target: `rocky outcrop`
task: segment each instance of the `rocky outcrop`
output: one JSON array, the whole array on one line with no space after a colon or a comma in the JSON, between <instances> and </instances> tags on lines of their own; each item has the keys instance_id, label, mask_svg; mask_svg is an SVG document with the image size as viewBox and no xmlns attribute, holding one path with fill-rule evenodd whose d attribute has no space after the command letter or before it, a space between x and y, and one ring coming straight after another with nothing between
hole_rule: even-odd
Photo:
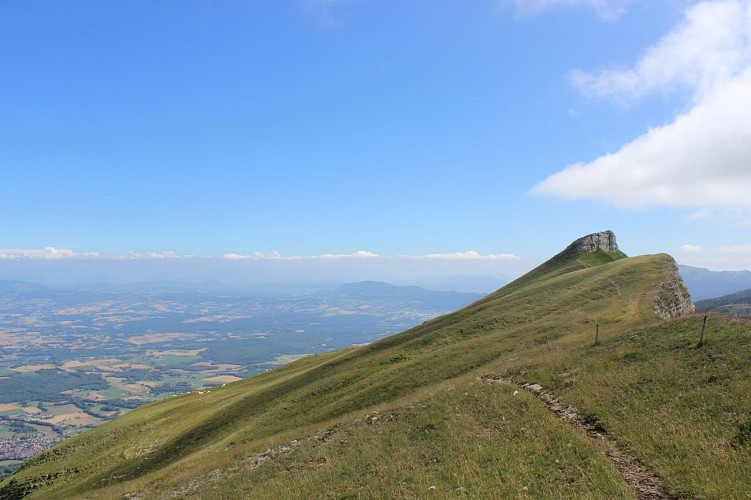
<instances>
[{"instance_id":1,"label":"rocky outcrop","mask_svg":"<svg viewBox=\"0 0 751 500\"><path fill-rule=\"evenodd\" d=\"M619 251L616 241L615 235L612 231L608 230L602 232L594 233L575 240L566 250L567 253L576 253L574 254L591 253L600 250L609 253L614 253Z\"/></svg>"},{"instance_id":2,"label":"rocky outcrop","mask_svg":"<svg viewBox=\"0 0 751 500\"><path fill-rule=\"evenodd\" d=\"M618 258L627 257L624 253L620 252L616 240L615 235L611 230L601 232L593 233L575 240L562 251L551 259L550 262L555 262L564 259L577 258L581 256L598 252L602 252Z\"/></svg>"},{"instance_id":3,"label":"rocky outcrop","mask_svg":"<svg viewBox=\"0 0 751 500\"><path fill-rule=\"evenodd\" d=\"M695 306L685 285L679 273L677 264L672 260L672 268L666 280L661 283L658 287L653 306L654 311L659 318L663 319L669 319L681 317L695 312Z\"/></svg>"}]
</instances>

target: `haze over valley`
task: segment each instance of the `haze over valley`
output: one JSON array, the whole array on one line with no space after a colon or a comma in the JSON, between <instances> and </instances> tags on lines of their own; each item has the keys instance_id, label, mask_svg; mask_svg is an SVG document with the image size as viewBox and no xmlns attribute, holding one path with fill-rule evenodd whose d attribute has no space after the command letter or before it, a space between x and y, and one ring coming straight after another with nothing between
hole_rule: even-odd
<instances>
[{"instance_id":1,"label":"haze over valley","mask_svg":"<svg viewBox=\"0 0 751 500\"><path fill-rule=\"evenodd\" d=\"M94 285L80 289L47 288L30 282L0 281L0 473L16 469L22 461L37 454L59 441L153 400L210 386L225 384L279 366L304 356L359 344L367 344L473 302L484 294L433 291L414 287L401 287L375 282L354 283L332 288L303 289L299 286L262 293L232 291L216 283L203 287L181 283L150 282L127 285Z\"/></svg>"}]
</instances>

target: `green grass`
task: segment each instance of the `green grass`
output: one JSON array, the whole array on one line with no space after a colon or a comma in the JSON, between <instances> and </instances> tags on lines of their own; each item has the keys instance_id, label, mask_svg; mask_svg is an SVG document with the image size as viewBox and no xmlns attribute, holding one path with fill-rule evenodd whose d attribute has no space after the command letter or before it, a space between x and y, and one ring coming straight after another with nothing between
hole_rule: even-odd
<instances>
[{"instance_id":1,"label":"green grass","mask_svg":"<svg viewBox=\"0 0 751 500\"><path fill-rule=\"evenodd\" d=\"M84 372L97 372L99 368L95 365L80 365L82 366L77 366L70 368L66 369L69 371Z\"/></svg>"},{"instance_id":2,"label":"green grass","mask_svg":"<svg viewBox=\"0 0 751 500\"><path fill-rule=\"evenodd\" d=\"M557 357L550 364L527 371L523 378L541 383L583 412L594 417L627 448L632 450L648 464L669 480L670 489L678 496L710 498L742 498L751 496L751 440L743 439L745 426L751 426L751 323L734 321L722 316L712 316L709 320L706 343L697 349L702 319L698 316L631 332L609 340L596 347L584 346L565 356Z\"/></svg>"},{"instance_id":3,"label":"green grass","mask_svg":"<svg viewBox=\"0 0 751 500\"><path fill-rule=\"evenodd\" d=\"M9 427L6 425L0 425L0 439L10 438L16 435L16 432L11 431Z\"/></svg>"},{"instance_id":4,"label":"green grass","mask_svg":"<svg viewBox=\"0 0 751 500\"><path fill-rule=\"evenodd\" d=\"M164 368L178 368L184 366L188 366L198 361L203 361L203 358L199 355L186 355L164 354L160 358L153 361L154 366Z\"/></svg>"},{"instance_id":5,"label":"green grass","mask_svg":"<svg viewBox=\"0 0 751 500\"><path fill-rule=\"evenodd\" d=\"M97 391L100 394L107 399L117 399L129 396L130 394L120 389L112 387L103 390Z\"/></svg>"},{"instance_id":6,"label":"green grass","mask_svg":"<svg viewBox=\"0 0 751 500\"><path fill-rule=\"evenodd\" d=\"M480 497L520 496L586 498L630 498L633 494L593 444L577 431L559 421L528 393L513 395L511 388L477 382L486 373L503 374L549 385L602 421L612 435L666 477L674 491L702 494L737 493L717 467L696 480L685 477L695 470L687 457L696 451L690 441L670 437L678 444L662 462L655 457L663 447L638 441L638 418L629 425L613 408L646 408L644 390L671 401L678 396L671 376L684 376L691 370L689 358L675 358L676 372L659 375L662 344L622 347L633 332L659 321L652 310L658 285L669 277L675 262L665 254L632 258L594 254L587 262L561 255L475 304L367 346L311 356L246 380L149 404L74 438L32 460L12 478L20 488L46 478L34 495L46 498L114 498L131 492L149 498L167 492L204 497L251 496L261 498L304 497L421 496L431 491L444 497L463 492ZM640 362L638 376L651 380L611 395L598 384L630 374L615 361ZM724 412L706 414L713 422L729 412L744 416L742 403L728 401ZM674 322L634 338L668 337ZM692 414L669 411L660 423L663 427ZM712 330L707 347L696 351L709 352L722 336ZM256 455L270 448L274 457L258 466ZM601 325L601 346L591 348L596 323ZM333 438L324 442L313 437L333 428ZM748 347L728 341L741 355L748 357ZM745 387L733 377L729 383L737 393ZM283 452L272 452L295 440L300 443ZM726 469L736 474L748 466ZM578 369L576 377L560 375ZM6 480L4 492L15 492ZM593 382L584 384L590 370Z\"/></svg>"},{"instance_id":7,"label":"green grass","mask_svg":"<svg viewBox=\"0 0 751 500\"><path fill-rule=\"evenodd\" d=\"M439 496L455 495L460 487L468 494L486 498L500 498L525 494L546 497L564 495L585 498L594 490L613 498L626 498L629 494L620 479L586 439L562 423L550 420L548 413L528 395L514 396L510 390L499 392L496 388L468 377L463 377L451 384L442 384L414 399L400 401L361 413L344 421L327 442L312 440L256 470L251 465L226 472L220 481L204 481L196 489L195 494L205 498L227 496L262 498L319 497L348 498L378 494L385 497L422 496L434 489ZM546 430L544 438L535 431L541 428Z\"/></svg>"}]
</instances>

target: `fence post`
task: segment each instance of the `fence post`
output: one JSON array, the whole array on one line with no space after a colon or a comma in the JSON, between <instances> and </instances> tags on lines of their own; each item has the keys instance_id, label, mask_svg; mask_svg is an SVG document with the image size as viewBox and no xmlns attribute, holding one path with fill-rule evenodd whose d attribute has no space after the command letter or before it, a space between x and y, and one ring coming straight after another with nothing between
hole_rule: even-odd
<instances>
[{"instance_id":1,"label":"fence post","mask_svg":"<svg viewBox=\"0 0 751 500\"><path fill-rule=\"evenodd\" d=\"M700 347L704 345L705 332L708 316L705 315L703 319L703 323L701 333L700 340L697 346L698 347Z\"/></svg>"},{"instance_id":2,"label":"fence post","mask_svg":"<svg viewBox=\"0 0 751 500\"><path fill-rule=\"evenodd\" d=\"M597 346L599 342L599 323L597 323L596 326L596 335L594 345Z\"/></svg>"}]
</instances>

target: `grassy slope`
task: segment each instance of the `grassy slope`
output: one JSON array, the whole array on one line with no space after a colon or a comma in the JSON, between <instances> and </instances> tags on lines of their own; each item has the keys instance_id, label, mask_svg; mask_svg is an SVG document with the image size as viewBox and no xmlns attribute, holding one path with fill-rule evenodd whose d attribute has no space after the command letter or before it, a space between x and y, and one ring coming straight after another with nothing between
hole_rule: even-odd
<instances>
[{"instance_id":1,"label":"grassy slope","mask_svg":"<svg viewBox=\"0 0 751 500\"><path fill-rule=\"evenodd\" d=\"M566 355L556 356L544 366L531 369L519 377L539 382L598 422L626 448L630 449L668 480L671 491L679 496L691 498L746 498L751 496L751 344L751 324L716 314L709 319L706 344L697 349L702 320L700 316L673 321L643 329L638 329L608 340L596 347L583 346Z\"/></svg>"},{"instance_id":2,"label":"grassy slope","mask_svg":"<svg viewBox=\"0 0 751 500\"><path fill-rule=\"evenodd\" d=\"M12 478L19 484L55 476L38 494L46 498L82 495L109 498L135 491L147 497L169 490L208 496L251 493L260 497L369 494L375 491L392 495L420 494L432 486L447 492L461 487L480 495L536 494L541 496L628 497L629 493L613 469L585 438L555 419L528 394L479 383L475 378L482 373L501 373L552 381L569 359L609 350L586 351L598 321L604 337L655 322L652 306L655 286L669 274L673 262L666 254L619 260L594 267L569 259L522 278L469 307L368 346L305 358L282 368L222 388L172 398L140 408L97 429L70 440L34 460ZM586 400L587 385L582 385L581 404L604 421L611 411ZM659 469L687 492L694 487L681 470ZM335 429L330 440L308 439L330 428ZM262 464L256 455L269 447L273 458ZM650 450L634 446L635 453L649 462ZM662 379L655 392L667 391L672 385ZM613 428L614 435L627 439L628 431ZM564 384L566 399L579 393ZM301 440L288 450L278 447L295 439Z\"/></svg>"}]
</instances>

